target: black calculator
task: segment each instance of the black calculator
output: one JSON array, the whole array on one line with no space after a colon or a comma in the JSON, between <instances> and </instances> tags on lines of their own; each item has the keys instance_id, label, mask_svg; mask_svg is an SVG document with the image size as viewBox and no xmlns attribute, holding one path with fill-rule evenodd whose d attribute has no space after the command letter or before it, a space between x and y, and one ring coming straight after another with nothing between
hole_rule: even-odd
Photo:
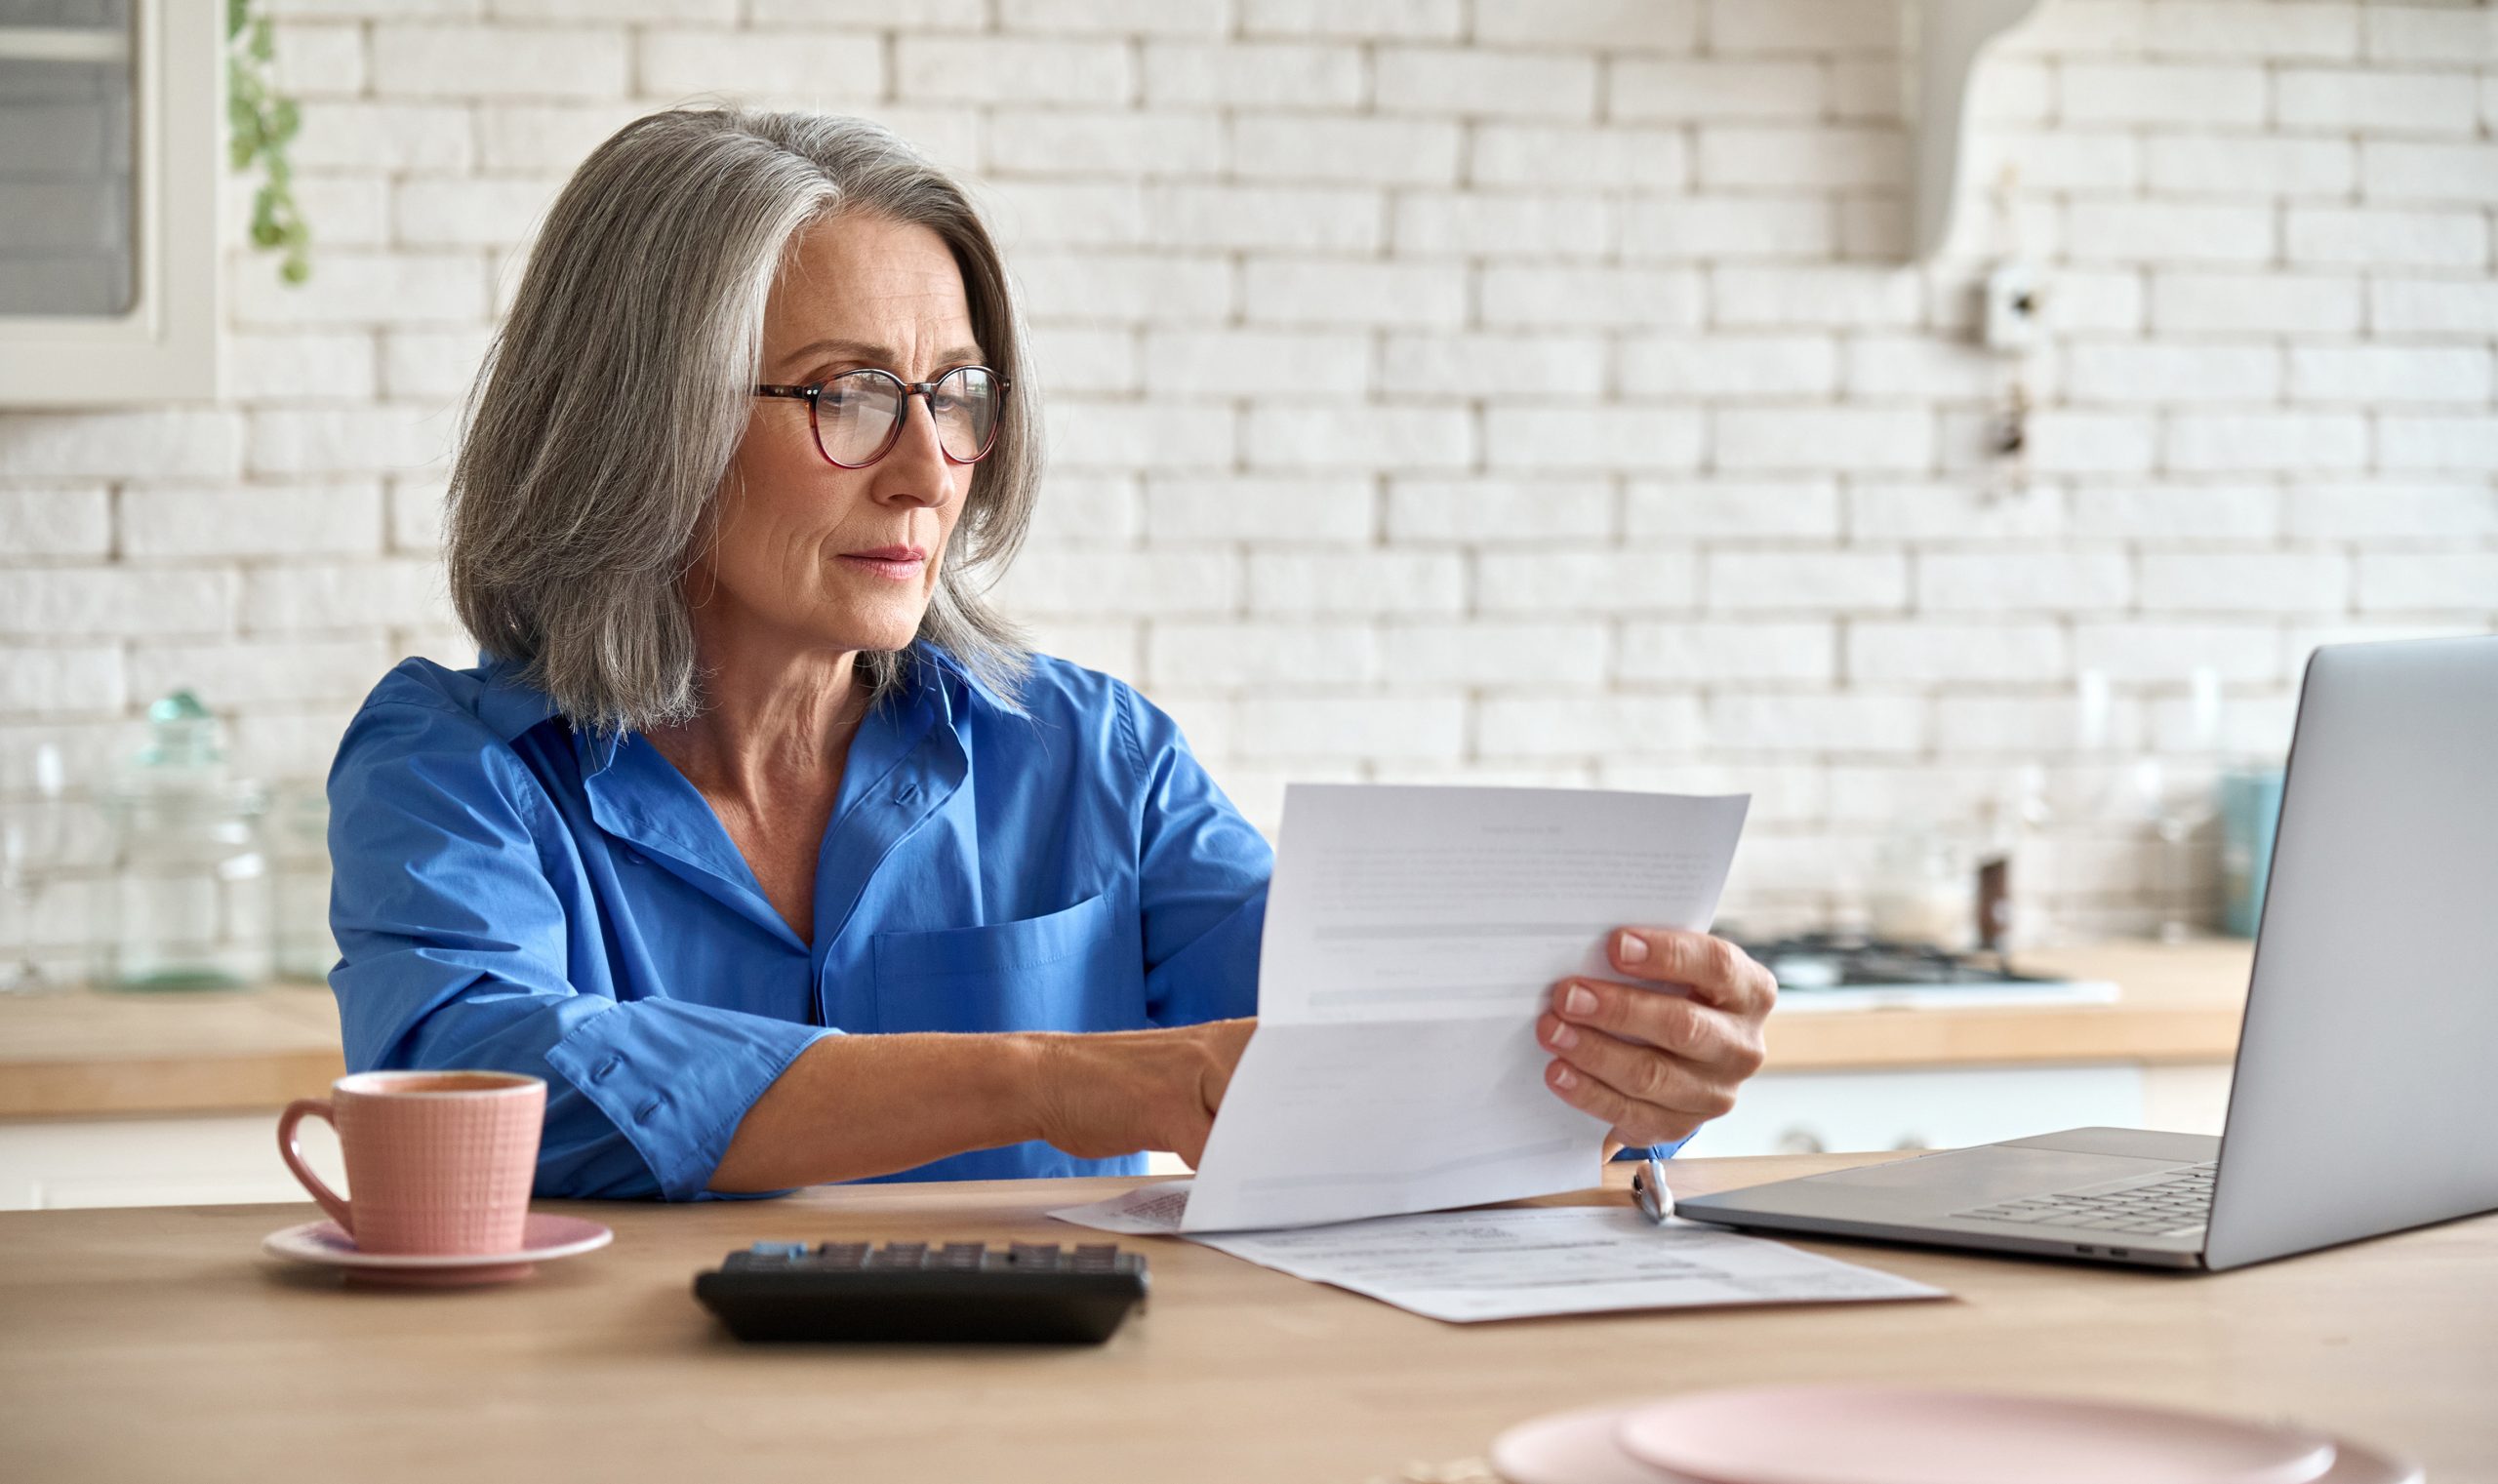
<instances>
[{"instance_id":1,"label":"black calculator","mask_svg":"<svg viewBox=\"0 0 2498 1484\"><path fill-rule=\"evenodd\" d=\"M1016 1244L1000 1249L974 1243L758 1242L696 1277L693 1293L742 1341L907 1342L1097 1344L1107 1340L1148 1294L1146 1259L1108 1244Z\"/></svg>"}]
</instances>

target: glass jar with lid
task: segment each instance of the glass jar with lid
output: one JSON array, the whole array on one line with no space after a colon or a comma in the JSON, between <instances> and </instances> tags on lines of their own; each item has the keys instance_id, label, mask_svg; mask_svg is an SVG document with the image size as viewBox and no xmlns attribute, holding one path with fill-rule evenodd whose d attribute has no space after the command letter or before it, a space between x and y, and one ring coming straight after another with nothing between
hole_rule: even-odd
<instances>
[{"instance_id":1,"label":"glass jar with lid","mask_svg":"<svg viewBox=\"0 0 2498 1484\"><path fill-rule=\"evenodd\" d=\"M273 965L272 883L260 824L266 798L256 784L229 775L218 720L186 690L157 701L148 711L149 742L118 770L105 794L115 844L114 876L101 898L105 918L97 936L103 957L99 978L109 988L172 991L242 987L265 981Z\"/></svg>"}]
</instances>

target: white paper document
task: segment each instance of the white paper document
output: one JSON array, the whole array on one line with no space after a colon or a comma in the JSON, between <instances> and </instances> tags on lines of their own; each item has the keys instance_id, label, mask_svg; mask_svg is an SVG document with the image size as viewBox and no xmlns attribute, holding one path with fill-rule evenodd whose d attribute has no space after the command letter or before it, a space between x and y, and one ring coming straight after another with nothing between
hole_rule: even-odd
<instances>
[{"instance_id":1,"label":"white paper document","mask_svg":"<svg viewBox=\"0 0 2498 1484\"><path fill-rule=\"evenodd\" d=\"M1749 799L1584 790L1299 784L1289 789L1262 941L1258 1029L1234 1072L1188 1196L1180 1227L1190 1232L1295 1226L1493 1202L1588 1186L1599 1182L1603 1125L1562 1103L1547 1086L1533 1024L1554 981L1576 973L1619 979L1604 958L1606 935L1625 924L1704 929L1714 916Z\"/></svg>"},{"instance_id":2,"label":"white paper document","mask_svg":"<svg viewBox=\"0 0 2498 1484\"><path fill-rule=\"evenodd\" d=\"M1944 1290L1765 1240L1677 1221L1659 1226L1626 1206L1486 1210L1400 1216L1305 1229L1198 1235L1189 1239L1295 1277L1341 1287L1434 1319L1461 1322L1655 1308L1944 1298ZM1147 1187L1100 1204L1052 1213L1076 1223L1123 1233L1170 1232L1171 1210L1187 1192L1184 1182Z\"/></svg>"}]
</instances>

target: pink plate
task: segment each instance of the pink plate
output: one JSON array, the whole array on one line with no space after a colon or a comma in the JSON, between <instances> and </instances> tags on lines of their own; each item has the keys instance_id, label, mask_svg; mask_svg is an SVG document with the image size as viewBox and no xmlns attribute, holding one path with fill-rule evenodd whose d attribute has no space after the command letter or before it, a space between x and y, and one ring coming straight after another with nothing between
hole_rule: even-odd
<instances>
[{"instance_id":1,"label":"pink plate","mask_svg":"<svg viewBox=\"0 0 2498 1484\"><path fill-rule=\"evenodd\" d=\"M1507 1429L1494 1440L1488 1457L1494 1471L1509 1484L1706 1484L1641 1463L1623 1450L1616 1436L1621 1420L1651 1403L1598 1407L1539 1417Z\"/></svg>"},{"instance_id":2,"label":"pink plate","mask_svg":"<svg viewBox=\"0 0 2498 1484\"><path fill-rule=\"evenodd\" d=\"M1488 1458L1498 1476L1509 1484L1712 1484L1642 1463L1623 1450L1616 1437L1620 1423L1652 1403L1592 1408L1536 1418L1506 1430L1493 1442ZM2314 1484L2424 1484L2425 1474L2418 1466L2343 1439L2337 1444L2333 1465Z\"/></svg>"},{"instance_id":3,"label":"pink plate","mask_svg":"<svg viewBox=\"0 0 2498 1484\"><path fill-rule=\"evenodd\" d=\"M334 1221L318 1221L270 1233L263 1241L263 1250L278 1257L342 1268L349 1282L402 1286L455 1287L514 1281L531 1275L537 1263L582 1254L610 1244L614 1232L601 1223L574 1217L533 1213L527 1218L520 1251L476 1255L374 1254L362 1252Z\"/></svg>"},{"instance_id":4,"label":"pink plate","mask_svg":"<svg viewBox=\"0 0 2498 1484\"><path fill-rule=\"evenodd\" d=\"M2097 1400L1870 1385L1746 1388L1695 1393L1635 1410L1622 1420L1617 1436L1626 1451L1645 1463L1717 1484L2308 1484L2323 1478L2337 1456L2333 1440L2306 1429L2266 1426L2225 1417Z\"/></svg>"}]
</instances>

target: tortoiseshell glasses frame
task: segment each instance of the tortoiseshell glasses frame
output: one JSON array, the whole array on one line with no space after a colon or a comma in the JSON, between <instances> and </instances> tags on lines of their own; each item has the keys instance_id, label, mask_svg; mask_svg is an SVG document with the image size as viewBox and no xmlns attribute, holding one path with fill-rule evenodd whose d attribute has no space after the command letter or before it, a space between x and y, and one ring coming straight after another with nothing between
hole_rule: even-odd
<instances>
[{"instance_id":1,"label":"tortoiseshell glasses frame","mask_svg":"<svg viewBox=\"0 0 2498 1484\"><path fill-rule=\"evenodd\" d=\"M948 369L932 381L913 382L881 368L860 368L811 384L759 384L753 388L756 396L804 400L809 404L811 429L821 456L844 469L866 468L883 459L900 440L912 397L924 399L937 428L941 451L949 462L966 465L982 461L995 444L1010 381L987 366L967 365Z\"/></svg>"}]
</instances>

